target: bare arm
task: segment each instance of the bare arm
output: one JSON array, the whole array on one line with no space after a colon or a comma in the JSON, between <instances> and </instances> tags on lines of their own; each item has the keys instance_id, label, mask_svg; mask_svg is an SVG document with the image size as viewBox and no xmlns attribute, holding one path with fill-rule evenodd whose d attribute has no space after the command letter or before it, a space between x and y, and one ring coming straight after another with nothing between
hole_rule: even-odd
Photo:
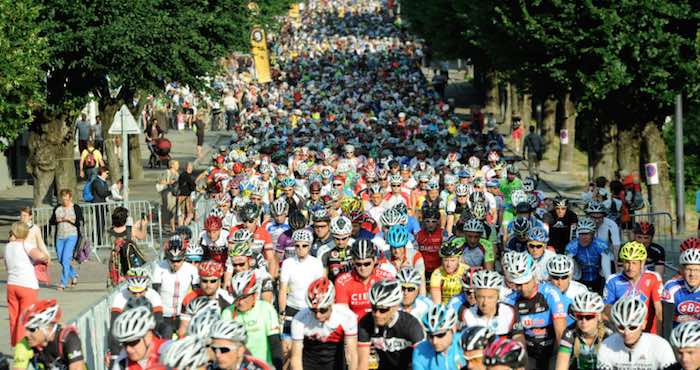
<instances>
[{"instance_id":1,"label":"bare arm","mask_svg":"<svg viewBox=\"0 0 700 370\"><path fill-rule=\"evenodd\" d=\"M270 243L264 245L263 250L263 255L265 259L268 263L268 271L274 280L279 276L279 265L276 254L274 246Z\"/></svg>"},{"instance_id":2,"label":"bare arm","mask_svg":"<svg viewBox=\"0 0 700 370\"><path fill-rule=\"evenodd\" d=\"M441 294L441 288L439 287L431 287L430 290L432 300L434 304L438 304L441 303L442 299Z\"/></svg>"},{"instance_id":3,"label":"bare arm","mask_svg":"<svg viewBox=\"0 0 700 370\"><path fill-rule=\"evenodd\" d=\"M358 353L357 336L345 336L345 351L346 359L348 366L348 370L358 370L358 357L359 357Z\"/></svg>"},{"instance_id":4,"label":"bare arm","mask_svg":"<svg viewBox=\"0 0 700 370\"><path fill-rule=\"evenodd\" d=\"M291 370L303 370L302 354L303 350L303 340L296 340L292 342L291 359L290 366L291 364Z\"/></svg>"},{"instance_id":5,"label":"bare arm","mask_svg":"<svg viewBox=\"0 0 700 370\"><path fill-rule=\"evenodd\" d=\"M45 262L45 263L49 261L49 255L44 253L43 251L38 248L33 248L29 253L29 255L33 261L38 261Z\"/></svg>"},{"instance_id":6,"label":"bare arm","mask_svg":"<svg viewBox=\"0 0 700 370\"><path fill-rule=\"evenodd\" d=\"M286 308L286 301L287 297L288 283L280 283L279 293L278 297L279 311L282 315L284 315Z\"/></svg>"},{"instance_id":7,"label":"bare arm","mask_svg":"<svg viewBox=\"0 0 700 370\"><path fill-rule=\"evenodd\" d=\"M569 353L561 352L560 351L557 355L556 360L556 365L555 370L565 370L569 369L570 355Z\"/></svg>"},{"instance_id":8,"label":"bare arm","mask_svg":"<svg viewBox=\"0 0 700 370\"><path fill-rule=\"evenodd\" d=\"M76 361L78 362L71 363L69 366L69 370L82 370L86 369L86 366L84 361Z\"/></svg>"},{"instance_id":9,"label":"bare arm","mask_svg":"<svg viewBox=\"0 0 700 370\"><path fill-rule=\"evenodd\" d=\"M369 362L370 347L370 343L363 343L363 344L355 346L356 350L357 366L357 370L368 370ZM346 343L346 352L348 347ZM355 342L357 341L355 337Z\"/></svg>"},{"instance_id":10,"label":"bare arm","mask_svg":"<svg viewBox=\"0 0 700 370\"><path fill-rule=\"evenodd\" d=\"M654 302L655 314L657 322L657 326L658 328L662 328L663 320L663 309L662 302L659 300Z\"/></svg>"},{"instance_id":11,"label":"bare arm","mask_svg":"<svg viewBox=\"0 0 700 370\"><path fill-rule=\"evenodd\" d=\"M553 320L553 325L555 333L556 338L555 341L555 347L553 348L558 348L559 344L560 341L566 328L566 318L558 318Z\"/></svg>"}]
</instances>

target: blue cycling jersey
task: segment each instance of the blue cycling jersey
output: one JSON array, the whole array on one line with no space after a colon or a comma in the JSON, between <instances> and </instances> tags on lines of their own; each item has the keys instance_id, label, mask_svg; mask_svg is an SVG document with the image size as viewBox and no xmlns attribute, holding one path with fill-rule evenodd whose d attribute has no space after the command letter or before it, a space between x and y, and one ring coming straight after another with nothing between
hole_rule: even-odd
<instances>
[{"instance_id":1,"label":"blue cycling jersey","mask_svg":"<svg viewBox=\"0 0 700 370\"><path fill-rule=\"evenodd\" d=\"M408 216L408 221L406 225L407 228L409 232L409 240L412 242L416 241L415 240L415 234L417 234L420 230L421 229L420 224L416 217L412 216Z\"/></svg>"},{"instance_id":2,"label":"blue cycling jersey","mask_svg":"<svg viewBox=\"0 0 700 370\"><path fill-rule=\"evenodd\" d=\"M578 263L581 270L581 277L579 280L583 282L591 282L598 279L601 266L601 255L607 251L608 249L607 243L597 238L593 238L593 240L589 246L584 247L580 245L577 239L570 241L565 248L566 254L573 258Z\"/></svg>"},{"instance_id":3,"label":"blue cycling jersey","mask_svg":"<svg viewBox=\"0 0 700 370\"><path fill-rule=\"evenodd\" d=\"M694 320L700 320L700 287L691 290L682 277L668 281L665 285L662 294L663 301L674 305L674 312L673 325L674 327L683 322Z\"/></svg>"},{"instance_id":4,"label":"blue cycling jersey","mask_svg":"<svg viewBox=\"0 0 700 370\"><path fill-rule=\"evenodd\" d=\"M412 370L459 370L466 364L460 343L461 341L462 332L458 332L453 335L452 343L444 353L436 353L431 342L427 340L422 340L414 349L412 357Z\"/></svg>"},{"instance_id":5,"label":"blue cycling jersey","mask_svg":"<svg viewBox=\"0 0 700 370\"><path fill-rule=\"evenodd\" d=\"M553 323L555 319L566 318L568 307L566 302L562 299L560 291L557 287L548 282L544 281L538 284L537 291L534 296L528 299L522 296L520 292L515 291L506 297L505 302L516 307L520 316L520 320L523 327L528 349L528 353L539 354L546 356L550 355L553 347L555 337Z\"/></svg>"},{"instance_id":6,"label":"blue cycling jersey","mask_svg":"<svg viewBox=\"0 0 700 370\"><path fill-rule=\"evenodd\" d=\"M456 313L459 313L462 306L466 304L466 296L463 292L451 298L449 302L448 301L448 306L453 309Z\"/></svg>"}]
</instances>

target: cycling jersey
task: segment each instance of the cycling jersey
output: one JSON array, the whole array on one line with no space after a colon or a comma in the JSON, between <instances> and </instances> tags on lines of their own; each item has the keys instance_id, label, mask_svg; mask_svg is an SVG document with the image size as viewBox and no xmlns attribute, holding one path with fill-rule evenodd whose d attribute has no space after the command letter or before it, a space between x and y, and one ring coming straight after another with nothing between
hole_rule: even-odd
<instances>
[{"instance_id":1,"label":"cycling jersey","mask_svg":"<svg viewBox=\"0 0 700 370\"><path fill-rule=\"evenodd\" d=\"M522 189L522 181L518 178L514 178L512 182L507 179L504 179L499 182L499 189L502 194L505 201L506 206L512 206L511 195L514 190Z\"/></svg>"},{"instance_id":2,"label":"cycling jersey","mask_svg":"<svg viewBox=\"0 0 700 370\"><path fill-rule=\"evenodd\" d=\"M602 223L598 227L595 236L599 239L605 242L611 246L619 246L621 245L619 228L615 222L609 218L605 217Z\"/></svg>"},{"instance_id":3,"label":"cycling jersey","mask_svg":"<svg viewBox=\"0 0 700 370\"><path fill-rule=\"evenodd\" d=\"M220 311L227 307L233 304L233 298L229 294L229 293L222 289L218 289L214 297L209 299L216 299L219 305ZM204 292L200 287L188 293L183 300L182 307L186 307L192 300L198 297L205 296ZM180 313L180 319L188 321L192 318L190 316L184 312Z\"/></svg>"},{"instance_id":4,"label":"cycling jersey","mask_svg":"<svg viewBox=\"0 0 700 370\"><path fill-rule=\"evenodd\" d=\"M328 277L331 281L335 281L340 274L351 271L353 267L352 257L350 254L350 246L352 242L352 238L346 247L342 249L334 246L331 250L326 246L320 249L317 254L319 259L322 263L323 267L328 270Z\"/></svg>"},{"instance_id":5,"label":"cycling jersey","mask_svg":"<svg viewBox=\"0 0 700 370\"><path fill-rule=\"evenodd\" d=\"M527 247L528 239L526 238L522 240L515 236L511 236L509 240L508 240L506 244L505 251L527 252Z\"/></svg>"},{"instance_id":6,"label":"cycling jersey","mask_svg":"<svg viewBox=\"0 0 700 370\"><path fill-rule=\"evenodd\" d=\"M598 363L597 368L601 370L633 369L636 370L651 370L664 369L676 362L674 353L669 343L664 339L656 335L648 333L642 333L637 343L631 349L625 345L621 334L617 333L605 339L600 346L597 357Z\"/></svg>"},{"instance_id":7,"label":"cycling jersey","mask_svg":"<svg viewBox=\"0 0 700 370\"><path fill-rule=\"evenodd\" d=\"M446 351L441 353L436 353L434 348L431 342L427 340L421 341L414 349L412 357L412 370L458 370L466 364L461 346L461 342L462 332L455 332L453 336L452 342Z\"/></svg>"},{"instance_id":8,"label":"cycling jersey","mask_svg":"<svg viewBox=\"0 0 700 370\"><path fill-rule=\"evenodd\" d=\"M542 281L547 280L549 276L548 273L547 264L550 259L556 255L556 253L548 249L544 249L544 253L540 257L536 259L533 258L534 266L534 274L537 280Z\"/></svg>"},{"instance_id":9,"label":"cycling jersey","mask_svg":"<svg viewBox=\"0 0 700 370\"><path fill-rule=\"evenodd\" d=\"M645 265L647 270L654 271L657 266L664 266L665 262L665 249L657 243L651 243L646 247L647 253L647 259Z\"/></svg>"},{"instance_id":10,"label":"cycling jersey","mask_svg":"<svg viewBox=\"0 0 700 370\"><path fill-rule=\"evenodd\" d=\"M408 312L415 317L420 321L423 317L425 313L433 307L433 302L427 297L422 295L418 295L413 303L410 307L405 307L401 304L400 309L403 311Z\"/></svg>"},{"instance_id":11,"label":"cycling jersey","mask_svg":"<svg viewBox=\"0 0 700 370\"><path fill-rule=\"evenodd\" d=\"M410 314L399 310L395 316L386 326L382 327L376 326L373 315L367 315L359 321L358 328L358 346L370 346L370 364L377 363L379 369L389 369L404 370L410 368L413 349L414 345L424 339L423 329L419 321Z\"/></svg>"},{"instance_id":12,"label":"cycling jersey","mask_svg":"<svg viewBox=\"0 0 700 370\"><path fill-rule=\"evenodd\" d=\"M436 228L435 232L429 233L422 229L416 236L417 249L421 252L424 260L426 272L432 272L439 267L441 263L441 259L439 255L439 250L442 243L443 235L443 230L440 228Z\"/></svg>"},{"instance_id":13,"label":"cycling jersey","mask_svg":"<svg viewBox=\"0 0 700 370\"><path fill-rule=\"evenodd\" d=\"M143 367L141 362L135 362L128 359L125 351L123 349L119 356L117 362L119 365L120 370L147 370L157 368L161 365L160 360L161 354L161 350L167 342L166 340L153 336L151 344L147 349L144 365Z\"/></svg>"},{"instance_id":14,"label":"cycling jersey","mask_svg":"<svg viewBox=\"0 0 700 370\"><path fill-rule=\"evenodd\" d=\"M519 334L523 334L523 327L518 313L514 306L501 302L497 304L495 315L491 318L486 318L476 305L471 307L462 306L459 316L462 327L482 326L489 329L494 335L511 337Z\"/></svg>"},{"instance_id":15,"label":"cycling jersey","mask_svg":"<svg viewBox=\"0 0 700 370\"><path fill-rule=\"evenodd\" d=\"M221 231L218 238L213 242L206 231L202 231L199 237L199 243L202 247L204 251L204 260L213 260L223 265L228 257L228 253L227 236L225 232Z\"/></svg>"},{"instance_id":16,"label":"cycling jersey","mask_svg":"<svg viewBox=\"0 0 700 370\"><path fill-rule=\"evenodd\" d=\"M545 223L549 226L549 245L553 246L556 252L564 255L566 246L572 240L572 230L574 229L578 219L577 215L571 210L567 209L566 212L562 218L557 217L556 210L553 210L544 216Z\"/></svg>"},{"instance_id":17,"label":"cycling jersey","mask_svg":"<svg viewBox=\"0 0 700 370\"><path fill-rule=\"evenodd\" d=\"M597 363L597 353L602 341L612 334L610 330L601 324L598 330L598 334L591 346L587 345L579 329L577 328L569 328L563 333L558 352L561 353L566 353L570 355L569 362L569 370L595 370Z\"/></svg>"},{"instance_id":18,"label":"cycling jersey","mask_svg":"<svg viewBox=\"0 0 700 370\"><path fill-rule=\"evenodd\" d=\"M605 242L594 237L592 241L588 246L581 246L577 239L572 240L566 247L566 254L571 257L577 262L581 272L581 276L579 280L583 282L591 282L596 280L600 277L602 254L604 253L608 253L608 247Z\"/></svg>"},{"instance_id":19,"label":"cycling jersey","mask_svg":"<svg viewBox=\"0 0 700 370\"><path fill-rule=\"evenodd\" d=\"M286 223L278 223L273 220L271 220L263 224L265 231L270 235L271 241L273 245L277 245L278 240L281 234L290 229L290 226Z\"/></svg>"},{"instance_id":20,"label":"cycling jersey","mask_svg":"<svg viewBox=\"0 0 700 370\"><path fill-rule=\"evenodd\" d=\"M347 305L357 316L359 321L366 314L371 311L371 306L369 302L368 293L370 288L375 282L387 279L392 279L395 277L389 272L376 267L365 285L354 269L350 272L339 275L335 282L336 296L336 303Z\"/></svg>"},{"instance_id":21,"label":"cycling jersey","mask_svg":"<svg viewBox=\"0 0 700 370\"><path fill-rule=\"evenodd\" d=\"M333 237L329 234L327 238L321 241L318 237L314 236L314 240L312 244L310 249L310 253L312 256L319 257L319 251L325 247L325 249L331 249L335 247L335 241Z\"/></svg>"},{"instance_id":22,"label":"cycling jersey","mask_svg":"<svg viewBox=\"0 0 700 370\"><path fill-rule=\"evenodd\" d=\"M80 339L77 333L73 328L63 327L59 325L56 329L56 335L47 345L42 351L36 351L29 346L28 340L25 336L15 347L14 358L12 366L13 369L28 369L30 364L36 370L63 369L67 369L69 365L84 360L84 356Z\"/></svg>"},{"instance_id":23,"label":"cycling jersey","mask_svg":"<svg viewBox=\"0 0 700 370\"><path fill-rule=\"evenodd\" d=\"M647 323L644 331L653 334L657 333L657 329L655 317L655 309L653 303L660 301L663 287L661 278L657 273L649 271L643 271L638 281L634 283L623 273L613 274L606 282L603 294L604 304L611 305L621 298L627 296L635 296L640 298L647 306Z\"/></svg>"},{"instance_id":24,"label":"cycling jersey","mask_svg":"<svg viewBox=\"0 0 700 370\"><path fill-rule=\"evenodd\" d=\"M115 313L119 313L123 312L128 300L132 295L127 287L123 287L116 293L112 299L111 306L111 312ZM161 297L154 289L148 288L145 294L145 298L151 303L152 307L153 313L162 313L164 309Z\"/></svg>"},{"instance_id":25,"label":"cycling jersey","mask_svg":"<svg viewBox=\"0 0 700 370\"><path fill-rule=\"evenodd\" d=\"M700 287L692 289L686 284L684 278L677 278L669 281L665 284L662 293L662 299L663 301L674 305L674 309L673 328L684 321L700 320Z\"/></svg>"},{"instance_id":26,"label":"cycling jersey","mask_svg":"<svg viewBox=\"0 0 700 370\"><path fill-rule=\"evenodd\" d=\"M466 244L462 255L462 261L470 266L483 266L485 262L493 263L495 258L493 250L493 244L489 241L485 239L480 239L477 246L472 247Z\"/></svg>"},{"instance_id":27,"label":"cycling jersey","mask_svg":"<svg viewBox=\"0 0 700 370\"><path fill-rule=\"evenodd\" d=\"M550 356L553 347L555 336L553 324L553 320L566 318L567 312L567 308L565 303L562 299L559 289L548 282L538 282L536 293L530 298L523 297L520 292L515 291L506 298L505 302L515 306L518 311L527 343L528 354L532 357Z\"/></svg>"},{"instance_id":28,"label":"cycling jersey","mask_svg":"<svg viewBox=\"0 0 700 370\"><path fill-rule=\"evenodd\" d=\"M277 239L276 248L275 248L279 258L280 264L286 259L295 256L296 252L294 248L294 243L292 237L293 230L289 229L281 234Z\"/></svg>"},{"instance_id":29,"label":"cycling jersey","mask_svg":"<svg viewBox=\"0 0 700 370\"><path fill-rule=\"evenodd\" d=\"M566 291L561 295L563 300L566 304L566 308L572 303L574 298L578 295L589 291L588 287L574 280L570 280L569 286ZM574 318L570 315L567 315L567 327L571 325L575 322Z\"/></svg>"},{"instance_id":30,"label":"cycling jersey","mask_svg":"<svg viewBox=\"0 0 700 370\"><path fill-rule=\"evenodd\" d=\"M233 304L222 311L222 319L237 321L245 326L248 339L245 345L253 356L264 360L268 363L272 363L272 354L269 347L268 336L277 335L281 333L281 329L278 315L274 307L268 302L261 300L257 300L252 308L245 312L239 312Z\"/></svg>"},{"instance_id":31,"label":"cycling jersey","mask_svg":"<svg viewBox=\"0 0 700 370\"><path fill-rule=\"evenodd\" d=\"M168 261L161 261L153 268L152 279L153 286L159 286L158 290L163 304L163 317L176 317L179 315L185 295L189 292L193 285L199 284L199 277L197 268L193 265L187 262L183 262L178 270L174 273L171 269Z\"/></svg>"},{"instance_id":32,"label":"cycling jersey","mask_svg":"<svg viewBox=\"0 0 700 370\"><path fill-rule=\"evenodd\" d=\"M430 279L430 286L431 290L434 288L439 288L441 292L441 299L443 304L447 304L451 298L461 293L463 289L462 284L462 276L467 270L469 267L461 262L456 271L450 274L447 273L442 266L433 272Z\"/></svg>"},{"instance_id":33,"label":"cycling jersey","mask_svg":"<svg viewBox=\"0 0 700 370\"><path fill-rule=\"evenodd\" d=\"M302 364L304 369L316 370L337 369L345 369L345 362L344 341L346 337L357 336L357 316L344 305L334 304L329 319L323 323L319 322L308 308L303 309L294 316L291 326L291 336L293 341L303 341Z\"/></svg>"}]
</instances>

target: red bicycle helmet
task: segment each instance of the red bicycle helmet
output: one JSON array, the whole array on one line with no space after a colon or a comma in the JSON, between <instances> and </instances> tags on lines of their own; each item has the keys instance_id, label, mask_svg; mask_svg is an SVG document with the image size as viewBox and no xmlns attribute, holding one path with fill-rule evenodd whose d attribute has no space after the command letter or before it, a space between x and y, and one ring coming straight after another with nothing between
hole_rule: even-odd
<instances>
[{"instance_id":1,"label":"red bicycle helmet","mask_svg":"<svg viewBox=\"0 0 700 370\"><path fill-rule=\"evenodd\" d=\"M634 232L635 234L644 235L648 235L653 237L655 233L655 225L649 222L643 221L635 223L634 228Z\"/></svg>"},{"instance_id":2,"label":"red bicycle helmet","mask_svg":"<svg viewBox=\"0 0 700 370\"><path fill-rule=\"evenodd\" d=\"M204 229L208 231L212 231L219 230L222 228L222 222L220 218L216 216L212 215L209 215L205 220L204 225Z\"/></svg>"},{"instance_id":3,"label":"red bicycle helmet","mask_svg":"<svg viewBox=\"0 0 700 370\"><path fill-rule=\"evenodd\" d=\"M696 237L691 237L681 242L680 247L680 253L684 252L686 250L694 248L699 249L700 249L700 238Z\"/></svg>"},{"instance_id":4,"label":"red bicycle helmet","mask_svg":"<svg viewBox=\"0 0 700 370\"><path fill-rule=\"evenodd\" d=\"M483 353L484 357L483 363L487 366L495 366L500 365L507 366L511 368L517 368L524 367L526 362L525 350L519 342L503 337L499 337L487 346Z\"/></svg>"},{"instance_id":5,"label":"red bicycle helmet","mask_svg":"<svg viewBox=\"0 0 700 370\"><path fill-rule=\"evenodd\" d=\"M333 283L326 277L322 277L312 282L309 286L307 290L306 302L310 309L316 309L328 307L334 303L335 293Z\"/></svg>"},{"instance_id":6,"label":"red bicycle helmet","mask_svg":"<svg viewBox=\"0 0 700 370\"><path fill-rule=\"evenodd\" d=\"M198 268L199 276L207 278L214 277L219 278L223 275L224 271L223 267L220 263L213 261L207 261L199 264Z\"/></svg>"},{"instance_id":7,"label":"red bicycle helmet","mask_svg":"<svg viewBox=\"0 0 700 370\"><path fill-rule=\"evenodd\" d=\"M50 324L54 324L58 322L62 316L62 312L57 303L56 299L48 299L39 301L31 305L23 311L21 322L25 328L33 329L45 327Z\"/></svg>"}]
</instances>

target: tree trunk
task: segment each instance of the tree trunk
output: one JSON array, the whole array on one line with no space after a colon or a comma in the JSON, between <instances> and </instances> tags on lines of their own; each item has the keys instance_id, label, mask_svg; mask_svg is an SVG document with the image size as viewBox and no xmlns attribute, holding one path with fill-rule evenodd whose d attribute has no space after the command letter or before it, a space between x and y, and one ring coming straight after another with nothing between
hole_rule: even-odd
<instances>
[{"instance_id":1,"label":"tree trunk","mask_svg":"<svg viewBox=\"0 0 700 370\"><path fill-rule=\"evenodd\" d=\"M530 94L522 94L522 104L521 108L522 122L524 128L526 129L530 124L531 119L532 115L532 100Z\"/></svg>"},{"instance_id":2,"label":"tree trunk","mask_svg":"<svg viewBox=\"0 0 700 370\"><path fill-rule=\"evenodd\" d=\"M657 185L650 185L649 188L650 201L652 205L653 212L672 212L672 206L674 195L672 189L667 156L667 147L661 131L657 125L653 122L648 122L642 131L642 148L641 153L642 159L642 163L656 163L658 172L659 182Z\"/></svg>"},{"instance_id":3,"label":"tree trunk","mask_svg":"<svg viewBox=\"0 0 700 370\"><path fill-rule=\"evenodd\" d=\"M518 92L518 89L516 85L511 83L509 92L510 96L512 115L517 116L521 116L521 112L520 95Z\"/></svg>"},{"instance_id":4,"label":"tree trunk","mask_svg":"<svg viewBox=\"0 0 700 370\"><path fill-rule=\"evenodd\" d=\"M141 135L128 135L129 179L140 180L143 178L143 166L140 149ZM111 100L106 102L102 102L101 109L104 115L103 120L104 124L103 128L105 135L111 126L115 114L120 108L125 103L121 100ZM129 103L130 110L135 119L138 120L142 105L140 104L134 108ZM115 153L108 153L108 161L113 164L110 165L110 171L112 171L112 166L117 166L118 161L114 157ZM109 137L113 138L116 135L108 135L104 137ZM117 172L121 175L121 167ZM112 179L118 179L114 175Z\"/></svg>"},{"instance_id":5,"label":"tree trunk","mask_svg":"<svg viewBox=\"0 0 700 370\"><path fill-rule=\"evenodd\" d=\"M548 97L544 102L542 109L543 118L542 119L541 134L545 143L545 156L551 155L555 151L559 149L557 144L559 139L556 132L556 111L557 101L551 97Z\"/></svg>"},{"instance_id":6,"label":"tree trunk","mask_svg":"<svg viewBox=\"0 0 700 370\"><path fill-rule=\"evenodd\" d=\"M504 127L507 131L505 132L510 132L512 121L512 106L513 104L511 90L511 83L507 81L505 91L505 110L503 120Z\"/></svg>"},{"instance_id":7,"label":"tree trunk","mask_svg":"<svg viewBox=\"0 0 700 370\"><path fill-rule=\"evenodd\" d=\"M603 176L609 179L613 178L614 172L617 168L617 147L616 143L617 137L617 126L614 124L608 124L604 129L600 129L599 134L593 138L595 145L589 146L589 165L593 168L592 179ZM591 137L595 134L591 132Z\"/></svg>"},{"instance_id":8,"label":"tree trunk","mask_svg":"<svg viewBox=\"0 0 700 370\"><path fill-rule=\"evenodd\" d=\"M110 172L112 180L115 181L119 180L122 176L122 165L119 160L119 158L115 152L116 141L121 141L120 135L112 135L108 134L109 129L111 126L113 118L118 109L117 104L111 104L109 105L105 105L101 110L101 114L103 118L103 137L107 138L105 142L105 155L107 163L107 166ZM109 120L109 124L105 123Z\"/></svg>"},{"instance_id":9,"label":"tree trunk","mask_svg":"<svg viewBox=\"0 0 700 370\"><path fill-rule=\"evenodd\" d=\"M573 157L575 142L575 126L577 113L573 102L569 93L568 93L563 96L562 103L563 113L562 117L563 121L560 127L567 130L568 138L568 143L560 145L559 155L558 160L557 171L562 171L563 168L570 169L573 163Z\"/></svg>"},{"instance_id":10,"label":"tree trunk","mask_svg":"<svg viewBox=\"0 0 700 370\"><path fill-rule=\"evenodd\" d=\"M631 125L626 125L618 124L617 127L617 169L623 170L628 173L639 172L640 168L640 152L642 139L640 135L641 134L639 126L633 124Z\"/></svg>"},{"instance_id":11,"label":"tree trunk","mask_svg":"<svg viewBox=\"0 0 700 370\"><path fill-rule=\"evenodd\" d=\"M498 116L499 108L500 104L499 93L498 81L496 75L496 71L491 69L486 72L485 77L485 106L484 111L487 113L491 113L495 115L493 116Z\"/></svg>"}]
</instances>

